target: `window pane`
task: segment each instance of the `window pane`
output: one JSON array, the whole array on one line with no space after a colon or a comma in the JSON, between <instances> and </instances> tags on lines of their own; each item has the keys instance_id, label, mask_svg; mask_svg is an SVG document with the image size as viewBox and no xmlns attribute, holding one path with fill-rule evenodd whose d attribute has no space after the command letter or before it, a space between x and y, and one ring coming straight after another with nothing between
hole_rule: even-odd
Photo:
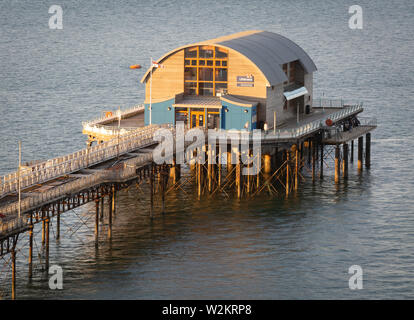
<instances>
[{"instance_id":1,"label":"window pane","mask_svg":"<svg viewBox=\"0 0 414 320\"><path fill-rule=\"evenodd\" d=\"M218 60L215 61L216 66L220 66L220 61Z\"/></svg>"},{"instance_id":2,"label":"window pane","mask_svg":"<svg viewBox=\"0 0 414 320\"><path fill-rule=\"evenodd\" d=\"M199 64L200 66L204 66L205 64L205 60L199 60Z\"/></svg>"},{"instance_id":3,"label":"window pane","mask_svg":"<svg viewBox=\"0 0 414 320\"><path fill-rule=\"evenodd\" d=\"M186 126L188 119L188 113L186 112L177 112L176 110L175 118L176 124L179 121L183 121Z\"/></svg>"},{"instance_id":4,"label":"window pane","mask_svg":"<svg viewBox=\"0 0 414 320\"><path fill-rule=\"evenodd\" d=\"M213 68L199 68L199 80L202 81L213 81Z\"/></svg>"},{"instance_id":5,"label":"window pane","mask_svg":"<svg viewBox=\"0 0 414 320\"><path fill-rule=\"evenodd\" d=\"M216 68L215 71L215 81L227 81L227 69L221 68Z\"/></svg>"},{"instance_id":6,"label":"window pane","mask_svg":"<svg viewBox=\"0 0 414 320\"><path fill-rule=\"evenodd\" d=\"M227 61L222 61L222 66L227 66Z\"/></svg>"},{"instance_id":7,"label":"window pane","mask_svg":"<svg viewBox=\"0 0 414 320\"><path fill-rule=\"evenodd\" d=\"M196 58L197 56L197 47L193 47L189 48L186 48L185 51L185 57L188 58L193 57L191 58Z\"/></svg>"},{"instance_id":8,"label":"window pane","mask_svg":"<svg viewBox=\"0 0 414 320\"><path fill-rule=\"evenodd\" d=\"M196 66L197 64L197 60L192 60L191 63L192 66Z\"/></svg>"},{"instance_id":9,"label":"window pane","mask_svg":"<svg viewBox=\"0 0 414 320\"><path fill-rule=\"evenodd\" d=\"M197 69L195 68L190 67L186 67L184 73L184 79L187 80L197 80Z\"/></svg>"},{"instance_id":10,"label":"window pane","mask_svg":"<svg viewBox=\"0 0 414 320\"><path fill-rule=\"evenodd\" d=\"M221 48L216 47L215 50L216 59L217 58L227 58L228 55L226 50Z\"/></svg>"},{"instance_id":11,"label":"window pane","mask_svg":"<svg viewBox=\"0 0 414 320\"><path fill-rule=\"evenodd\" d=\"M185 60L185 65L190 65L190 60Z\"/></svg>"},{"instance_id":12,"label":"window pane","mask_svg":"<svg viewBox=\"0 0 414 320\"><path fill-rule=\"evenodd\" d=\"M184 89L184 93L188 95L196 95L196 91L197 83L195 82L185 82Z\"/></svg>"},{"instance_id":13,"label":"window pane","mask_svg":"<svg viewBox=\"0 0 414 320\"><path fill-rule=\"evenodd\" d=\"M199 52L200 58L213 58L214 51L213 47L209 46L200 46Z\"/></svg>"},{"instance_id":14,"label":"window pane","mask_svg":"<svg viewBox=\"0 0 414 320\"><path fill-rule=\"evenodd\" d=\"M213 94L213 83L199 83L199 95L212 96Z\"/></svg>"},{"instance_id":15,"label":"window pane","mask_svg":"<svg viewBox=\"0 0 414 320\"><path fill-rule=\"evenodd\" d=\"M211 60L207 60L207 66L213 66L213 61Z\"/></svg>"},{"instance_id":16,"label":"window pane","mask_svg":"<svg viewBox=\"0 0 414 320\"><path fill-rule=\"evenodd\" d=\"M222 95L227 93L227 83L216 83L215 86L215 91L217 96L217 93L223 94Z\"/></svg>"}]
</instances>

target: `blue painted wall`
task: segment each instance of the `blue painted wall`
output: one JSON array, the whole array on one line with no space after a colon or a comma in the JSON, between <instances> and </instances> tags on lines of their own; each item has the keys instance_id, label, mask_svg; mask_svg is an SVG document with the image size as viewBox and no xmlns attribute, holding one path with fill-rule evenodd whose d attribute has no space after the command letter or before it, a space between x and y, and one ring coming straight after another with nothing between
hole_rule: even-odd
<instances>
[{"instance_id":1,"label":"blue painted wall","mask_svg":"<svg viewBox=\"0 0 414 320\"><path fill-rule=\"evenodd\" d=\"M246 107L222 101L222 105L223 107L221 111L221 128L226 130L235 129L239 130L244 128L244 126L247 121L249 122L249 130L256 129L256 122L252 123L253 116L257 111L256 106L252 107Z\"/></svg>"},{"instance_id":2,"label":"blue painted wall","mask_svg":"<svg viewBox=\"0 0 414 320\"><path fill-rule=\"evenodd\" d=\"M152 112L151 116L153 125L154 124L160 124L169 123L174 124L175 120L174 108L172 106L175 102L175 98L173 98L162 102L154 103L152 103ZM145 125L149 125L149 104L145 104ZM169 106L171 110L168 110Z\"/></svg>"}]
</instances>

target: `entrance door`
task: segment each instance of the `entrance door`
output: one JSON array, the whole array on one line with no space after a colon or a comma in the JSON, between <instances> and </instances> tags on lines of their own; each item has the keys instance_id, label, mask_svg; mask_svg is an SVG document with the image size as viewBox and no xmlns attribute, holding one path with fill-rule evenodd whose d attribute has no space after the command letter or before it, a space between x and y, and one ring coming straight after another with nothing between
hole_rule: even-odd
<instances>
[{"instance_id":1,"label":"entrance door","mask_svg":"<svg viewBox=\"0 0 414 320\"><path fill-rule=\"evenodd\" d=\"M205 116L205 112L203 111L193 111L192 109L191 114L191 128L198 127L204 127Z\"/></svg>"}]
</instances>

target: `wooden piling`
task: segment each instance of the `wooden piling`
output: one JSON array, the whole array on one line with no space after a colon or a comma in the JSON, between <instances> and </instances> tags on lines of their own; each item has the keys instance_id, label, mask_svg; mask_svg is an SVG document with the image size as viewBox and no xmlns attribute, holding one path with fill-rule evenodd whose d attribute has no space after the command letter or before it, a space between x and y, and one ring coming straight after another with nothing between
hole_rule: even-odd
<instances>
[{"instance_id":1,"label":"wooden piling","mask_svg":"<svg viewBox=\"0 0 414 320\"><path fill-rule=\"evenodd\" d=\"M322 142L320 145L320 179L323 179L323 175L324 161L324 146Z\"/></svg>"},{"instance_id":2,"label":"wooden piling","mask_svg":"<svg viewBox=\"0 0 414 320\"><path fill-rule=\"evenodd\" d=\"M338 143L335 147L335 183L339 183L340 167L340 149Z\"/></svg>"},{"instance_id":3,"label":"wooden piling","mask_svg":"<svg viewBox=\"0 0 414 320\"><path fill-rule=\"evenodd\" d=\"M154 166L152 162L150 172L150 216L151 220L153 218L153 214L154 194Z\"/></svg>"},{"instance_id":4,"label":"wooden piling","mask_svg":"<svg viewBox=\"0 0 414 320\"><path fill-rule=\"evenodd\" d=\"M33 268L32 270L33 254L33 224L30 224L29 229L29 251L28 262L28 266L29 270L28 271L28 276L30 280L32 278L32 274Z\"/></svg>"},{"instance_id":5,"label":"wooden piling","mask_svg":"<svg viewBox=\"0 0 414 320\"><path fill-rule=\"evenodd\" d=\"M264 160L264 164L263 169L265 174L270 174L272 170L271 161L271 155L269 154L264 154L263 158Z\"/></svg>"},{"instance_id":6,"label":"wooden piling","mask_svg":"<svg viewBox=\"0 0 414 320\"><path fill-rule=\"evenodd\" d=\"M101 201L100 216L101 221L104 217L104 203L105 197L103 194L100 200Z\"/></svg>"},{"instance_id":7,"label":"wooden piling","mask_svg":"<svg viewBox=\"0 0 414 320\"><path fill-rule=\"evenodd\" d=\"M289 170L290 166L290 150L286 150L285 153L286 151L286 187L285 185L286 191L286 196L290 195L289 194L290 189L289 182L289 178L290 174Z\"/></svg>"},{"instance_id":8,"label":"wooden piling","mask_svg":"<svg viewBox=\"0 0 414 320\"><path fill-rule=\"evenodd\" d=\"M316 165L316 152L315 152L317 148L316 149L314 141L310 141L311 145L311 148L310 152L312 157L311 156L312 162L312 181L315 181Z\"/></svg>"},{"instance_id":9,"label":"wooden piling","mask_svg":"<svg viewBox=\"0 0 414 320\"><path fill-rule=\"evenodd\" d=\"M12 300L15 300L16 298L16 255L15 248L14 245L11 251L11 255L12 271Z\"/></svg>"},{"instance_id":10,"label":"wooden piling","mask_svg":"<svg viewBox=\"0 0 414 320\"><path fill-rule=\"evenodd\" d=\"M351 149L350 158L350 162L353 163L354 159L354 140L351 140Z\"/></svg>"},{"instance_id":11,"label":"wooden piling","mask_svg":"<svg viewBox=\"0 0 414 320\"><path fill-rule=\"evenodd\" d=\"M237 196L239 200L241 197L242 179L241 173L242 175L242 170L240 157L240 153L238 153L237 156L236 173L236 180Z\"/></svg>"},{"instance_id":12,"label":"wooden piling","mask_svg":"<svg viewBox=\"0 0 414 320\"><path fill-rule=\"evenodd\" d=\"M343 178L346 179L348 178L348 158L349 148L348 144L344 143L343 146L343 155L342 164L343 174Z\"/></svg>"},{"instance_id":13,"label":"wooden piling","mask_svg":"<svg viewBox=\"0 0 414 320\"><path fill-rule=\"evenodd\" d=\"M363 154L363 138L362 136L358 138L358 170L360 171L362 170Z\"/></svg>"},{"instance_id":14,"label":"wooden piling","mask_svg":"<svg viewBox=\"0 0 414 320\"><path fill-rule=\"evenodd\" d=\"M47 273L49 269L49 241L50 231L49 218L46 218L45 223L46 235L46 239L45 256L45 267Z\"/></svg>"},{"instance_id":15,"label":"wooden piling","mask_svg":"<svg viewBox=\"0 0 414 320\"><path fill-rule=\"evenodd\" d=\"M366 168L370 168L371 150L371 133L367 133L366 136L366 143L365 160L365 164Z\"/></svg>"},{"instance_id":16,"label":"wooden piling","mask_svg":"<svg viewBox=\"0 0 414 320\"><path fill-rule=\"evenodd\" d=\"M116 213L116 192L115 185L112 185L112 214L115 215Z\"/></svg>"},{"instance_id":17,"label":"wooden piling","mask_svg":"<svg viewBox=\"0 0 414 320\"><path fill-rule=\"evenodd\" d=\"M298 186L299 164L299 159L300 153L297 146L295 153L295 181L294 186L295 190L298 190Z\"/></svg>"},{"instance_id":18,"label":"wooden piling","mask_svg":"<svg viewBox=\"0 0 414 320\"><path fill-rule=\"evenodd\" d=\"M41 239L42 247L45 243L45 221L43 218L42 223L42 237ZM43 208L42 211L43 213Z\"/></svg>"},{"instance_id":19,"label":"wooden piling","mask_svg":"<svg viewBox=\"0 0 414 320\"><path fill-rule=\"evenodd\" d=\"M96 209L95 216L95 243L96 247L98 245L99 235L99 203L100 201L98 197L96 200L95 198L95 205Z\"/></svg>"},{"instance_id":20,"label":"wooden piling","mask_svg":"<svg viewBox=\"0 0 414 320\"><path fill-rule=\"evenodd\" d=\"M56 221L56 240L59 240L60 238L60 203L57 204Z\"/></svg>"},{"instance_id":21,"label":"wooden piling","mask_svg":"<svg viewBox=\"0 0 414 320\"><path fill-rule=\"evenodd\" d=\"M112 237L112 201L113 197L112 193L110 193L108 199L108 237L111 241Z\"/></svg>"}]
</instances>

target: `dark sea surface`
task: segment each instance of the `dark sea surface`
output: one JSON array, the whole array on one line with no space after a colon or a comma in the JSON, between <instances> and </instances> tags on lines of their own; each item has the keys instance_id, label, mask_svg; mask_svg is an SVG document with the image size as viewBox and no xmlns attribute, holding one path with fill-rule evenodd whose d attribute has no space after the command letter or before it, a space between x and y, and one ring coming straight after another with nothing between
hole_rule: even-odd
<instances>
[{"instance_id":1,"label":"dark sea surface","mask_svg":"<svg viewBox=\"0 0 414 320\"><path fill-rule=\"evenodd\" d=\"M99 116L102 111L129 107L143 102L144 86L139 82L151 57L156 59L175 47L244 30L259 29L281 33L296 42L308 52L318 67L314 82L314 96L346 98L364 101L364 117L377 117L379 128L372 134L372 167L358 176L355 163L351 165L349 181L335 187L332 169L326 170L325 179L314 184L308 180L302 184L299 193L288 198L263 196L249 201L227 200L223 197L197 200L189 185L187 191L168 194L167 214L161 215L158 207L154 221L148 217L148 197L134 188L120 193L111 244L102 229L100 249L95 251L93 229L93 203L64 214L62 221L62 239L57 244L53 239L50 250L51 264L60 265L64 271L64 290L49 291L47 273L37 270L31 283L27 280L27 249L18 252L17 298L65 299L69 298L114 299L222 299L377 299L414 298L414 147L413 134L414 106L413 65L414 1L357 1L363 9L363 30L350 30L348 9L355 1L189 1L60 1L55 3L48 1L0 1L0 175L15 170L17 165L17 143L20 138L23 144L23 160L45 159L75 151L86 146L80 122ZM363 270L363 290L349 290L348 267L359 264ZM63 7L63 30L50 30L48 9L54 3ZM0 260L0 294L9 299L10 291L7 268ZM35 262L39 264L37 254L41 239L36 235ZM129 70L131 63L144 65L142 70ZM20 239L20 247L27 242L27 235ZM79 217L88 223L82 226ZM52 239L56 227L52 224Z\"/></svg>"}]
</instances>

